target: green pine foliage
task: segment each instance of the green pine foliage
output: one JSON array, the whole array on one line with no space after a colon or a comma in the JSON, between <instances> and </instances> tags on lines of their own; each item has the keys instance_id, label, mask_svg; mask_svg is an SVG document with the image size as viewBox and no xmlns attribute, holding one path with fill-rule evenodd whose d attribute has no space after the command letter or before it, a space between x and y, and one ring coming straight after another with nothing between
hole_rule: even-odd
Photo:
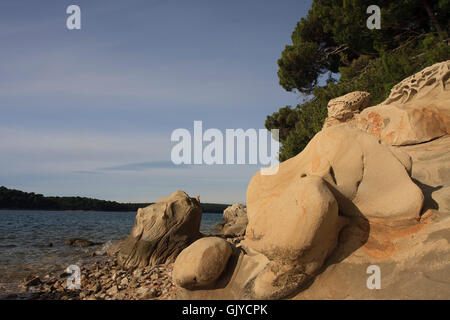
<instances>
[{"instance_id":1,"label":"green pine foliage","mask_svg":"<svg viewBox=\"0 0 450 320\"><path fill-rule=\"evenodd\" d=\"M450 0L428 1L411 0L393 1L377 1L381 9L382 21L380 30L369 30L366 26L366 8L373 2L362 0L314 0L307 17L300 20L292 35L292 44L287 46L278 62L279 68L278 74L281 86L287 90L313 96L310 100L296 106L286 106L266 118L266 129L280 129L280 161L286 160L302 151L315 134L320 131L327 114L327 105L329 100L357 90L370 92L373 106L387 98L392 87L405 78L435 63L450 59L450 52L448 34L450 6ZM329 79L325 85L319 86L319 79L329 73ZM333 79L331 75L339 73L339 80Z\"/></svg>"}]
</instances>

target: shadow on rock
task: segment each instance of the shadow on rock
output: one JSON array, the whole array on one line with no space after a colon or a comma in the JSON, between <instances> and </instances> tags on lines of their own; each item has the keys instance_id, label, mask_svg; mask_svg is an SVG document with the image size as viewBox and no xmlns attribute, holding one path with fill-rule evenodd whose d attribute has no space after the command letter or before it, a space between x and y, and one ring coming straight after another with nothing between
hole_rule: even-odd
<instances>
[{"instance_id":1,"label":"shadow on rock","mask_svg":"<svg viewBox=\"0 0 450 320\"><path fill-rule=\"evenodd\" d=\"M424 197L424 201L423 205L422 214L426 212L428 209L439 210L439 205L432 197L433 193L443 188L443 186L441 185L434 187L423 183L416 179L412 178L413 182L421 189Z\"/></svg>"}]
</instances>

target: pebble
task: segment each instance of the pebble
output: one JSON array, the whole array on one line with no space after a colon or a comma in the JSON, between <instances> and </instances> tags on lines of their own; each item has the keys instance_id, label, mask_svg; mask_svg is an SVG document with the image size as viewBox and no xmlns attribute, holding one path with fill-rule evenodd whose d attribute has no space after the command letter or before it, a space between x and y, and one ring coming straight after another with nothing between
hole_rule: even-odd
<instances>
[{"instance_id":1,"label":"pebble","mask_svg":"<svg viewBox=\"0 0 450 320\"><path fill-rule=\"evenodd\" d=\"M117 294L118 294L119 290L117 286L115 286L117 285L113 286L105 292L109 295L112 296L113 296Z\"/></svg>"},{"instance_id":2,"label":"pebble","mask_svg":"<svg viewBox=\"0 0 450 320\"><path fill-rule=\"evenodd\" d=\"M128 286L129 283L128 278L123 278L120 283L121 286L126 286L124 287Z\"/></svg>"}]
</instances>

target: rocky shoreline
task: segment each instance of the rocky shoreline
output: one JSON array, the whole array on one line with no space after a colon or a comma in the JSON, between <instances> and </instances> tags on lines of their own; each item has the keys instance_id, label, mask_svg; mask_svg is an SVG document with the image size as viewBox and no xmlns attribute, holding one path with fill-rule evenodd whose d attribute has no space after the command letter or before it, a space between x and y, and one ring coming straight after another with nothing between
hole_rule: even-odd
<instances>
[{"instance_id":1,"label":"rocky shoreline","mask_svg":"<svg viewBox=\"0 0 450 320\"><path fill-rule=\"evenodd\" d=\"M75 289L68 289L67 284L70 274L63 270L42 275L30 275L25 278L22 287L23 292L5 295L4 299L60 300L167 300L175 293L177 287L173 284L171 275L173 264L162 264L151 267L139 268L132 270L125 270L119 266L115 257L104 257L104 259L95 262L88 266L81 266L81 285L79 290Z\"/></svg>"},{"instance_id":2,"label":"rocky shoreline","mask_svg":"<svg viewBox=\"0 0 450 320\"><path fill-rule=\"evenodd\" d=\"M12 299L33 300L169 300L176 296L178 289L172 278L173 263L167 263L132 269L121 268L116 256L99 255L95 250L88 255L96 259L85 266L80 266L81 278L80 289L69 289L67 285L70 274L63 269L53 270L39 274L31 273L23 279L19 292L2 295L0 299L8 300ZM204 237L214 236L222 237L232 244L237 244L245 237L229 237L211 234Z\"/></svg>"}]
</instances>

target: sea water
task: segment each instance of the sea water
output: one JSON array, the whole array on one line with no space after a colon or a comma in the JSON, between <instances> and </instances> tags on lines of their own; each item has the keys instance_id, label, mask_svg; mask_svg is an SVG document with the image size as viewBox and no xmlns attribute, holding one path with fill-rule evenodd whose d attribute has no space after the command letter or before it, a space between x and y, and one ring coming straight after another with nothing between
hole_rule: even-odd
<instances>
[{"instance_id":1,"label":"sea water","mask_svg":"<svg viewBox=\"0 0 450 320\"><path fill-rule=\"evenodd\" d=\"M15 291L26 275L65 269L70 265L75 264L80 266L92 260L91 253L102 248L115 241L125 237L129 234L134 223L136 213L132 212L96 212L74 211L50 211L0 210L0 294ZM222 220L222 214L203 213L200 231L204 233L213 233L214 226ZM69 238L83 238L100 244L94 247L80 248L65 245L65 240Z\"/></svg>"}]
</instances>

